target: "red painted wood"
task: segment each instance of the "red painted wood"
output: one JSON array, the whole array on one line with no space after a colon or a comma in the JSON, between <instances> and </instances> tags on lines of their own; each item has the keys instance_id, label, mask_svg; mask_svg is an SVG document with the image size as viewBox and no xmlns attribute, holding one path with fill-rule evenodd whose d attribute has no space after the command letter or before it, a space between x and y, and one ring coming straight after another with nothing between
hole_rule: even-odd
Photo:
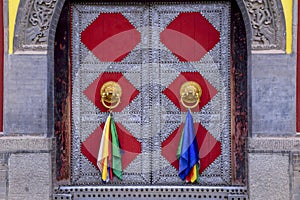
<instances>
[{"instance_id":1,"label":"red painted wood","mask_svg":"<svg viewBox=\"0 0 300 200\"><path fill-rule=\"evenodd\" d=\"M81 33L81 40L92 53L102 61L107 62L119 62L125 58L135 47L140 41L140 34L130 22L120 13L101 13L98 18Z\"/></svg>"},{"instance_id":2,"label":"red painted wood","mask_svg":"<svg viewBox=\"0 0 300 200\"><path fill-rule=\"evenodd\" d=\"M4 131L3 130L3 79L4 57L4 36L3 19L3 0L0 0L0 132Z\"/></svg>"},{"instance_id":3,"label":"red painted wood","mask_svg":"<svg viewBox=\"0 0 300 200\"><path fill-rule=\"evenodd\" d=\"M220 38L220 33L211 25L209 21L202 16L199 12L192 12L190 13L180 13L166 28L160 35L160 39L163 44L170 50L171 50L173 54L177 56L180 61L198 61L219 42Z\"/></svg>"},{"instance_id":4,"label":"red painted wood","mask_svg":"<svg viewBox=\"0 0 300 200\"><path fill-rule=\"evenodd\" d=\"M298 15L298 33L297 50L297 92L296 90L297 96L297 100L296 98L297 104L296 103L297 109L297 114L296 119L297 123L296 124L296 128L297 132L300 132L300 28L299 24L300 20L300 15ZM298 4L298 10L300 10L300 4Z\"/></svg>"}]
</instances>

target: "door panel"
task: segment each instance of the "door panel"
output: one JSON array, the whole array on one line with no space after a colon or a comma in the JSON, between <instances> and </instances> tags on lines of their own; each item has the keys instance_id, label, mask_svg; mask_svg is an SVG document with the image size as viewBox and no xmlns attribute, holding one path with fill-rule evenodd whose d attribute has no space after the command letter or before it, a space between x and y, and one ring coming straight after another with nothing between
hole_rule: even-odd
<instances>
[{"instance_id":1,"label":"door panel","mask_svg":"<svg viewBox=\"0 0 300 200\"><path fill-rule=\"evenodd\" d=\"M137 184L141 185L170 184L185 184L178 176L178 163L176 155L180 137L187 110L180 101L180 87L187 81L195 81L202 87L202 95L199 103L192 111L199 149L200 163L200 185L230 185L231 181L230 126L230 109L229 60L230 56L229 27L229 13L230 5L226 3L167 3L129 4L114 5L106 4L76 4L72 5L72 139L72 184L101 184L100 173L95 164L103 127L109 111L101 103L100 90L101 86L108 81L114 81L119 83L123 92L120 104L113 111L122 150L123 180L114 179L112 184Z\"/></svg>"}]
</instances>

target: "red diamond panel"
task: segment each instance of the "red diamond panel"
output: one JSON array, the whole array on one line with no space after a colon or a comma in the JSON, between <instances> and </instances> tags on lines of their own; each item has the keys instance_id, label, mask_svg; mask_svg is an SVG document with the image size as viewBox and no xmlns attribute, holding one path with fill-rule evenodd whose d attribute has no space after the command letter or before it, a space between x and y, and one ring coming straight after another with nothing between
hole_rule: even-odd
<instances>
[{"instance_id":1,"label":"red diamond panel","mask_svg":"<svg viewBox=\"0 0 300 200\"><path fill-rule=\"evenodd\" d=\"M210 22L206 19L198 12L192 12L188 13L180 13L166 28L160 35L160 40L173 54L177 56L180 61L198 61L219 42L220 38L220 33L214 28Z\"/></svg>"},{"instance_id":2,"label":"red diamond panel","mask_svg":"<svg viewBox=\"0 0 300 200\"><path fill-rule=\"evenodd\" d=\"M84 90L84 94L103 112L105 112L109 110L102 105L101 101L100 90L103 84L109 81L113 81L117 82L121 86L122 90L121 102L120 103L117 107L112 110L115 112L121 112L126 106L130 104L130 103L139 93L139 92L120 72L112 73L104 72Z\"/></svg>"},{"instance_id":3,"label":"red diamond panel","mask_svg":"<svg viewBox=\"0 0 300 200\"><path fill-rule=\"evenodd\" d=\"M116 127L118 135L120 146L122 158L122 168L125 169L141 152L141 143L136 140L136 138L131 135L120 123L116 123ZM97 168L97 161L100 144L101 139L104 126L104 122L83 142L81 144L81 151L84 156Z\"/></svg>"},{"instance_id":4,"label":"red diamond panel","mask_svg":"<svg viewBox=\"0 0 300 200\"><path fill-rule=\"evenodd\" d=\"M212 163L213 163L216 158L221 155L221 143L214 138L202 125L198 123L194 123L194 127L196 132L196 136L199 150L200 163L200 167L199 172L201 173ZM174 131L163 143L162 141L162 154L178 171L179 163L179 162L177 158L176 159L176 154L180 139L182 131L184 127L183 123L179 128Z\"/></svg>"},{"instance_id":5,"label":"red diamond panel","mask_svg":"<svg viewBox=\"0 0 300 200\"><path fill-rule=\"evenodd\" d=\"M118 62L124 59L135 47L140 41L140 34L130 22L120 13L101 13L96 20L93 21L81 34L81 40L86 46L100 61L109 62Z\"/></svg>"},{"instance_id":6,"label":"red diamond panel","mask_svg":"<svg viewBox=\"0 0 300 200\"><path fill-rule=\"evenodd\" d=\"M196 107L191 110L194 112L199 112L203 106L204 106L216 95L218 91L199 73L197 72L182 72L163 92L180 110L186 112L187 110L180 102L180 93L179 95L180 88L182 84L188 81L192 81L196 82L201 86L202 90L202 95L200 99L200 103Z\"/></svg>"}]
</instances>

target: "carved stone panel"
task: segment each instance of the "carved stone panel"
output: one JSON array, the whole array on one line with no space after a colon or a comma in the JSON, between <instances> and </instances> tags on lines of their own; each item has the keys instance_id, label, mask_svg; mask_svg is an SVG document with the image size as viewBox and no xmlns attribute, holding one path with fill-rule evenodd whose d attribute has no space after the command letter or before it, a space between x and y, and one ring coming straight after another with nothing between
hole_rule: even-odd
<instances>
[{"instance_id":1,"label":"carved stone panel","mask_svg":"<svg viewBox=\"0 0 300 200\"><path fill-rule=\"evenodd\" d=\"M14 49L24 51L29 50L37 50L39 51L47 49L48 43L49 31L51 22L57 2L57 0L29 0L25 1L21 1L20 3L18 17L17 21L18 25L15 32L15 40Z\"/></svg>"},{"instance_id":2,"label":"carved stone panel","mask_svg":"<svg viewBox=\"0 0 300 200\"><path fill-rule=\"evenodd\" d=\"M252 43L251 45L253 50L264 50L279 49L283 49L285 40L284 35L284 24L283 20L284 18L282 15L282 10L280 6L280 2L276 0L244 0L245 5L250 19L252 32Z\"/></svg>"}]
</instances>

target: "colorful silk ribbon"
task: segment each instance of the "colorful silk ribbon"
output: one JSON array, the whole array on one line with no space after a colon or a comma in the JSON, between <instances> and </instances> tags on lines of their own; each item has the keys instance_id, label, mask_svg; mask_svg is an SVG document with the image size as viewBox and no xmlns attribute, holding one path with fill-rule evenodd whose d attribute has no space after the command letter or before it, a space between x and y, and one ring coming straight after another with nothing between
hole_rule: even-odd
<instances>
[{"instance_id":1,"label":"colorful silk ribbon","mask_svg":"<svg viewBox=\"0 0 300 200\"><path fill-rule=\"evenodd\" d=\"M102 181L107 182L108 182L113 179L113 175L114 175L121 180L122 180L122 161L118 136L115 123L113 118L111 114L109 114L105 123L101 139L100 144L97 162L97 165L101 173L101 177Z\"/></svg>"},{"instance_id":2,"label":"colorful silk ribbon","mask_svg":"<svg viewBox=\"0 0 300 200\"><path fill-rule=\"evenodd\" d=\"M200 161L198 147L196 136L194 128L193 119L189 109L188 111L185 123L184 128L181 135L180 142L178 147L176 156L179 161L179 170L178 174L181 179L191 183L198 182L199 177L199 173Z\"/></svg>"}]
</instances>

